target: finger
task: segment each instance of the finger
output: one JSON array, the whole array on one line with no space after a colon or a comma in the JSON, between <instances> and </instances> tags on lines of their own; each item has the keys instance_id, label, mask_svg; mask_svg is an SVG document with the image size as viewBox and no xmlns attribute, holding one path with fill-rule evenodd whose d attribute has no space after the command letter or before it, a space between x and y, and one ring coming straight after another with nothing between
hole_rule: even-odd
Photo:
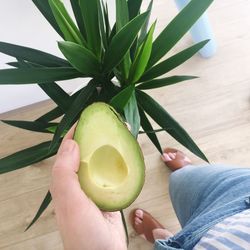
<instances>
[{"instance_id":1,"label":"finger","mask_svg":"<svg viewBox=\"0 0 250 250\"><path fill-rule=\"evenodd\" d=\"M78 179L77 172L79 168L80 156L79 148L77 144L74 140L70 139L65 139L62 143L57 155L56 160L52 170L52 181L50 191L51 189L52 196L55 202L64 202L64 200L70 199L76 194L82 193Z\"/></svg>"},{"instance_id":2,"label":"finger","mask_svg":"<svg viewBox=\"0 0 250 250\"><path fill-rule=\"evenodd\" d=\"M62 169L59 171L74 171L75 173L77 172L79 168L80 158L80 153L78 144L72 139L70 139L64 138L58 151L57 154L53 169L58 168ZM73 131L68 131L71 133ZM70 134L68 135L70 138Z\"/></svg>"}]
</instances>

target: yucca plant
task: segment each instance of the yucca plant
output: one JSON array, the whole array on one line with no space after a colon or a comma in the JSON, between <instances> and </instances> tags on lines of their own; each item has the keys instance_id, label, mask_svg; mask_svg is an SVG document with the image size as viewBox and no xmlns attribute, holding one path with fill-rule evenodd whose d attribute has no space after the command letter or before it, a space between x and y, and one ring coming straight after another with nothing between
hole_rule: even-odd
<instances>
[{"instance_id":1,"label":"yucca plant","mask_svg":"<svg viewBox=\"0 0 250 250\"><path fill-rule=\"evenodd\" d=\"M74 14L75 20L70 17L62 1L58 0L31 0L55 30L63 39L57 44L65 59L34 49L4 42L0 42L0 52L16 58L15 62L7 63L14 68L0 70L0 84L29 84L36 83L56 104L55 108L33 121L16 121L4 120L3 122L16 127L36 132L51 133L52 139L8 156L0 160L0 174L20 169L55 155L66 131L77 121L82 110L93 102L101 101L111 104L131 126L131 132L136 137L141 133L146 133L159 152L163 153L156 134L159 131L165 131L192 152L206 161L205 156L188 134L170 115L166 110L144 91L150 89L166 86L195 78L194 76L163 76L168 72L182 64L200 50L209 41L203 41L188 48L166 59L161 60L174 46L192 26L213 1L211 0L192 0L163 30L154 40L155 21L148 29L150 15L153 2L151 1L146 12L140 13L142 0L116 0L116 21L112 28L110 25L108 7L104 0L70 0ZM91 79L86 85L72 95L65 92L57 82L63 80L87 77ZM48 192L30 226L36 221L51 201L51 196ZM160 129L154 130L148 117L150 117L159 125ZM62 117L59 123L53 120Z\"/></svg>"}]
</instances>

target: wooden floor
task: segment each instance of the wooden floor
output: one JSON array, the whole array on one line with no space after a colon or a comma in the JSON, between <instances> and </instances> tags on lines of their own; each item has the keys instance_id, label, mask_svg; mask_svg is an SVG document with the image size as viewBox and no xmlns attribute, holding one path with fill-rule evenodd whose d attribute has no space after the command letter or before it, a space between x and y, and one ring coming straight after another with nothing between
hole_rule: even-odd
<instances>
[{"instance_id":1,"label":"wooden floor","mask_svg":"<svg viewBox=\"0 0 250 250\"><path fill-rule=\"evenodd\" d=\"M218 52L212 59L203 59L197 55L184 65L178 68L173 74L187 74L201 76L197 80L153 91L152 95L185 127L208 157L211 162L248 166L250 153L250 17L249 13L250 1L244 0L220 0L215 2L209 10L209 14L218 43ZM50 167L54 159L50 159L30 167L11 173L0 176L0 250L63 250L62 243L56 227L52 205L42 217L29 231L24 233L25 228L31 219L47 191L50 178ZM158 153L145 136L140 136L139 140L145 155L147 170L146 184L141 194L134 204L125 211L127 215L132 208L140 207L149 211L167 227L175 233L180 228L171 206L168 193L168 180L169 172L161 161ZM44 135L30 133L0 124L0 157L47 139ZM41 104L0 115L0 119L23 119L32 120L50 108L52 104L47 102ZM173 1L155 1L154 16L158 18L158 28L169 21L176 13ZM129 250L145 250L152 249L152 246L136 236L130 226L129 233L131 238ZM163 146L177 147L183 149L180 145L164 133L160 133L160 138ZM191 44L190 36L186 36L177 46L174 52L184 48ZM196 164L202 162L185 150Z\"/></svg>"}]
</instances>

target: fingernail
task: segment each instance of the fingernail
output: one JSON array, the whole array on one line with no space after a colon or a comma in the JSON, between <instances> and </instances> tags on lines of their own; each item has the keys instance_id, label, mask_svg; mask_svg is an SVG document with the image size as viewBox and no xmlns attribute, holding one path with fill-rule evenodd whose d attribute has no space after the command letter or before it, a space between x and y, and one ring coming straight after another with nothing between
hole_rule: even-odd
<instances>
[{"instance_id":1,"label":"fingernail","mask_svg":"<svg viewBox=\"0 0 250 250\"><path fill-rule=\"evenodd\" d=\"M135 215L140 218L142 219L143 217L143 211L139 209L138 208L135 212Z\"/></svg>"},{"instance_id":2,"label":"fingernail","mask_svg":"<svg viewBox=\"0 0 250 250\"><path fill-rule=\"evenodd\" d=\"M70 152L74 151L75 147L75 143L74 140L68 139L66 139L61 145L59 153L62 154L66 153L70 153Z\"/></svg>"}]
</instances>

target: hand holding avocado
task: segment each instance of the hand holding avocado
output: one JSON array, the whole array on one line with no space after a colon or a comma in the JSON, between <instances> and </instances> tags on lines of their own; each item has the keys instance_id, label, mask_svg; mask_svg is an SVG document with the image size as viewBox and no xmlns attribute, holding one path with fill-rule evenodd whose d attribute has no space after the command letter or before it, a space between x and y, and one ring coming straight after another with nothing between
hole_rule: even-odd
<instances>
[{"instance_id":1,"label":"hand holding avocado","mask_svg":"<svg viewBox=\"0 0 250 250\"><path fill-rule=\"evenodd\" d=\"M52 174L52 182L50 190L52 195L59 229L64 243L65 250L116 250L122 250L127 249L124 230L119 212L102 212L85 194L82 190L79 182L77 173L80 165L80 152L78 144L74 140L70 139L73 137L74 129L71 129L65 137L63 142L58 152L56 161L53 167Z\"/></svg>"}]
</instances>

